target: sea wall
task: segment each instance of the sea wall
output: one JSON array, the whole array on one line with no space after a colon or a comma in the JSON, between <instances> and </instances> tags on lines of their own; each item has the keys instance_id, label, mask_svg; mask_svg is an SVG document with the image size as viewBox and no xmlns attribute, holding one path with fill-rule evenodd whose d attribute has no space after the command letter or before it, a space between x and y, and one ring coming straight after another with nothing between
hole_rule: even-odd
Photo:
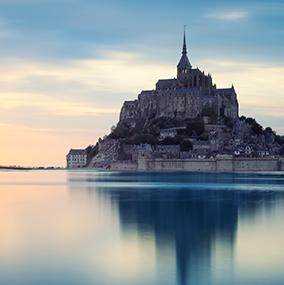
<instances>
[{"instance_id":1,"label":"sea wall","mask_svg":"<svg viewBox=\"0 0 284 285\"><path fill-rule=\"evenodd\" d=\"M196 171L216 171L216 166L215 161L207 159L202 160L198 159L156 159L154 160L148 160L146 164L146 168L143 170L175 170Z\"/></svg>"},{"instance_id":2,"label":"sea wall","mask_svg":"<svg viewBox=\"0 0 284 285\"><path fill-rule=\"evenodd\" d=\"M219 158L215 159L139 159L138 164L138 170L173 170L196 171L213 172L215 171L219 172L223 172L262 171L284 171L284 159L274 158Z\"/></svg>"},{"instance_id":3,"label":"sea wall","mask_svg":"<svg viewBox=\"0 0 284 285\"><path fill-rule=\"evenodd\" d=\"M259 159L247 158L248 159L242 158L244 159L234 159L233 163L234 165L233 167L234 171L280 171L282 168L281 164L282 164L281 160L276 158L257 158Z\"/></svg>"},{"instance_id":4,"label":"sea wall","mask_svg":"<svg viewBox=\"0 0 284 285\"><path fill-rule=\"evenodd\" d=\"M119 162L112 162L110 168L112 170L117 170L121 171L126 170L124 171L131 170L137 170L137 163L126 161L123 161Z\"/></svg>"},{"instance_id":5,"label":"sea wall","mask_svg":"<svg viewBox=\"0 0 284 285\"><path fill-rule=\"evenodd\" d=\"M280 158L280 165L281 171L284 171L284 157Z\"/></svg>"}]
</instances>

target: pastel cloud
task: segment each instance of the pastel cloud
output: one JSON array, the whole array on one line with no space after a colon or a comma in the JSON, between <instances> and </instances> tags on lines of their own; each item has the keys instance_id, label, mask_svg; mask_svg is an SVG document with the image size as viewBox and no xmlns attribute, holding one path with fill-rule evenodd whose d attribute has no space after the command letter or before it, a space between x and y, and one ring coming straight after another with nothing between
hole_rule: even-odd
<instances>
[{"instance_id":1,"label":"pastel cloud","mask_svg":"<svg viewBox=\"0 0 284 285\"><path fill-rule=\"evenodd\" d=\"M209 13L207 16L209 18L215 19L223 21L236 21L244 19L250 16L248 11L240 10L224 10L226 11L221 11Z\"/></svg>"},{"instance_id":2,"label":"pastel cloud","mask_svg":"<svg viewBox=\"0 0 284 285\"><path fill-rule=\"evenodd\" d=\"M69 147L83 147L94 143L100 137L109 132L110 127L117 122L120 108L124 100L134 99L142 89L152 89L157 79L175 77L175 64L160 64L153 62L148 62L139 54L109 52L99 59L87 59L68 61L51 62L5 59L0 66L1 75L0 80L1 87L0 96L0 130L2 139L0 151L1 164L50 165L48 164L65 165L65 155ZM283 100L284 88L280 83L284 72L284 67L269 64L222 59L204 59L200 62L203 69L211 72L218 86L223 87L234 85L238 93L241 114L253 116L265 126L270 125L279 132L284 132L283 126L278 122L283 121L284 98Z\"/></svg>"},{"instance_id":3,"label":"pastel cloud","mask_svg":"<svg viewBox=\"0 0 284 285\"><path fill-rule=\"evenodd\" d=\"M231 86L233 83L237 92L240 105L240 113L244 115L254 117L265 126L271 126L282 135L284 132L284 128L281 123L284 119L284 115L283 111L284 107L284 87L281 83L283 78L284 66L271 65L267 63L241 62L224 60L219 59L221 60L204 60L202 63L203 66L207 66L212 73L215 80L219 86Z\"/></svg>"},{"instance_id":4,"label":"pastel cloud","mask_svg":"<svg viewBox=\"0 0 284 285\"><path fill-rule=\"evenodd\" d=\"M43 63L45 62L7 60L1 65L0 71L3 75L0 79L1 88L0 95L0 130L2 138L0 152L1 164L50 165L65 165L65 155L69 147L82 147L95 143L98 138L109 132L110 127L117 122L120 107L124 99L136 97L139 91L146 86L153 87L153 78L158 78L160 74L171 74L171 69L166 66L141 63L139 56L131 54L123 54L111 53L103 59L95 59L54 63Z\"/></svg>"}]
</instances>

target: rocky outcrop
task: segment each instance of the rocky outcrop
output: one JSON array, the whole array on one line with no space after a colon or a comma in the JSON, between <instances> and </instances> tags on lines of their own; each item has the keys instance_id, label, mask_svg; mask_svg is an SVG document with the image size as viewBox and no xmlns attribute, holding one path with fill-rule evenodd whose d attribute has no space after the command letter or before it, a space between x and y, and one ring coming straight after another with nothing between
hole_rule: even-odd
<instances>
[{"instance_id":1,"label":"rocky outcrop","mask_svg":"<svg viewBox=\"0 0 284 285\"><path fill-rule=\"evenodd\" d=\"M111 163L116 161L118 160L120 144L119 140L111 139L107 139L99 141L99 147L98 154L92 158L91 162L89 163L88 167L93 168L101 168L108 169L111 167Z\"/></svg>"}]
</instances>

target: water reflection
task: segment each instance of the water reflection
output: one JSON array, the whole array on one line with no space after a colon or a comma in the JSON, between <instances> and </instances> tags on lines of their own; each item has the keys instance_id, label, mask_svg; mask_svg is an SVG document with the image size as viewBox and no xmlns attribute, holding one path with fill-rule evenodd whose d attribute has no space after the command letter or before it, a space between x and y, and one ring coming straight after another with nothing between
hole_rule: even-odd
<instances>
[{"instance_id":1,"label":"water reflection","mask_svg":"<svg viewBox=\"0 0 284 285\"><path fill-rule=\"evenodd\" d=\"M173 284L169 282L172 272L166 270L166 265L158 270L159 263L163 264L163 260L175 260L175 266L176 284L229 284L234 270L236 241L240 219L252 220L262 212L273 213L278 201L282 203L284 195L283 189L284 183L283 174L197 174L175 173L130 173L108 172L95 173L91 172L69 172L69 188L72 195L82 192L90 197L95 194L99 199L108 201L118 210L120 227L122 234L137 232L141 239L146 239L150 235L154 236L156 251L157 264L156 268L157 284ZM217 262L219 258L222 265L219 269Z\"/></svg>"}]
</instances>

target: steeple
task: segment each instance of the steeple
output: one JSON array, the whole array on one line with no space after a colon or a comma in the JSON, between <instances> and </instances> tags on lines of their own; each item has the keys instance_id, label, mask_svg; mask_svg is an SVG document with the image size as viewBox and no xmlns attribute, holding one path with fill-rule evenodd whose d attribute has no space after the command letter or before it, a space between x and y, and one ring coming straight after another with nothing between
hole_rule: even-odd
<instances>
[{"instance_id":1,"label":"steeple","mask_svg":"<svg viewBox=\"0 0 284 285\"><path fill-rule=\"evenodd\" d=\"M186 36L185 26L184 28L183 43L182 56L177 66L177 74L178 78L184 77L184 76L189 74L190 70L192 67L189 60L187 56Z\"/></svg>"},{"instance_id":2,"label":"steeple","mask_svg":"<svg viewBox=\"0 0 284 285\"><path fill-rule=\"evenodd\" d=\"M185 25L184 27L184 34L183 43L183 47L182 54L185 55L187 54L186 40L186 36Z\"/></svg>"}]
</instances>

